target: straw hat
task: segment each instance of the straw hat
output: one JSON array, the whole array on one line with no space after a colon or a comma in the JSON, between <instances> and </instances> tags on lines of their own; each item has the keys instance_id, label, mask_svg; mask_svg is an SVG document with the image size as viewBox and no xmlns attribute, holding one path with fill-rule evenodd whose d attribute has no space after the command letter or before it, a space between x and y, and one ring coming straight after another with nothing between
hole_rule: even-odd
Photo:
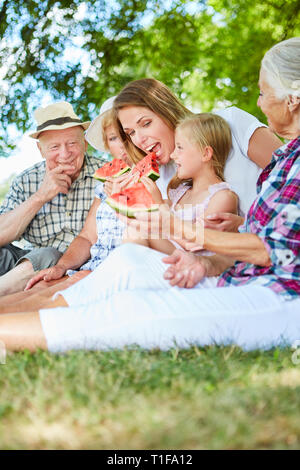
<instances>
[{"instance_id":1,"label":"straw hat","mask_svg":"<svg viewBox=\"0 0 300 470\"><path fill-rule=\"evenodd\" d=\"M93 120L88 129L85 135L85 137L89 144L98 150L102 151L106 151L104 144L102 133L102 120L105 113L113 108L113 104L116 97L117 96L113 96L106 100L102 105L100 109L100 114Z\"/></svg>"},{"instance_id":2,"label":"straw hat","mask_svg":"<svg viewBox=\"0 0 300 470\"><path fill-rule=\"evenodd\" d=\"M39 134L44 131L49 130L59 130L66 129L71 127L80 126L85 130L89 127L91 121L84 122L75 114L71 104L67 102L63 101L49 105L44 108L37 108L34 113L34 116L37 123L37 131L29 135L31 138L37 139Z\"/></svg>"}]
</instances>

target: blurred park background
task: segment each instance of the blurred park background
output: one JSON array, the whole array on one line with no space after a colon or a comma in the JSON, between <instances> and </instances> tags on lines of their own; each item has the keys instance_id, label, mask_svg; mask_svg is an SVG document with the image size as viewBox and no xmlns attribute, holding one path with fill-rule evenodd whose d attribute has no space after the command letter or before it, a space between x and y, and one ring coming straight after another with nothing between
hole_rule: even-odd
<instances>
[{"instance_id":1,"label":"blurred park background","mask_svg":"<svg viewBox=\"0 0 300 470\"><path fill-rule=\"evenodd\" d=\"M157 1L153 0L42 0L0 0L0 183L6 183L11 174L22 170L40 158L31 139L21 137L30 129L34 128L33 112L36 107L58 100L69 100L83 120L95 118L104 99L117 93L128 81L144 77L154 77L166 83L181 99L186 105L198 111L209 111L231 105L236 105L264 120L256 104L258 92L257 84L260 61L265 51L278 41L300 34L300 15L299 0L200 0L196 1L176 0Z\"/></svg>"}]
</instances>

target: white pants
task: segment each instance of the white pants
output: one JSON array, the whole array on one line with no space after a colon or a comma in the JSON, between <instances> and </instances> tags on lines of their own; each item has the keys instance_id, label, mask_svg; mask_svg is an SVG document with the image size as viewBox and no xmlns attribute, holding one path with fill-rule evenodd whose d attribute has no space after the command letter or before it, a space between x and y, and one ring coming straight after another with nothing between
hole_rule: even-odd
<instances>
[{"instance_id":1,"label":"white pants","mask_svg":"<svg viewBox=\"0 0 300 470\"><path fill-rule=\"evenodd\" d=\"M269 289L265 287L251 285L238 287L216 287L216 278L206 278L193 289L183 289L172 287L162 277L167 266L161 262L162 254L141 246L128 244L117 248L94 272L65 291L60 292L71 307L41 310L40 315L49 350L55 352L60 352L72 349L98 349L119 348L127 345L136 344L144 348L158 347L164 350L173 346L188 347L193 344L203 345L212 344L237 344L245 349L266 348L281 345L289 345L300 338L300 300L285 301Z\"/></svg>"}]
</instances>

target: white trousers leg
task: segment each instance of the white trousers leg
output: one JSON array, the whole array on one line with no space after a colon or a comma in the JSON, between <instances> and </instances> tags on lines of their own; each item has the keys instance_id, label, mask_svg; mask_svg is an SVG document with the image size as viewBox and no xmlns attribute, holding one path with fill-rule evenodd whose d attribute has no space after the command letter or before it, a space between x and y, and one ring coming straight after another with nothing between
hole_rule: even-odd
<instances>
[{"instance_id":1,"label":"white trousers leg","mask_svg":"<svg viewBox=\"0 0 300 470\"><path fill-rule=\"evenodd\" d=\"M60 291L55 294L54 298L60 294L64 297L69 306L76 306L88 303L96 303L113 295L114 293L139 289L170 289L171 287L168 281L164 280L163 275L168 266L160 261L166 255L146 247L135 244L125 244L118 247L89 275L66 290ZM207 287L212 287L216 285L216 278L208 278L203 281Z\"/></svg>"},{"instance_id":2,"label":"white trousers leg","mask_svg":"<svg viewBox=\"0 0 300 470\"><path fill-rule=\"evenodd\" d=\"M217 344L236 344L247 350L259 348L265 349L279 345L284 346L292 344L295 340L300 339L300 299L286 301L266 287L249 285L240 287L185 289L140 289L116 292L97 302L76 307L41 310L40 315L49 350L55 352L61 352L73 349L97 349L120 348L126 345L136 344L143 348L157 347L165 349L175 346L184 348L194 344L200 345Z\"/></svg>"}]
</instances>

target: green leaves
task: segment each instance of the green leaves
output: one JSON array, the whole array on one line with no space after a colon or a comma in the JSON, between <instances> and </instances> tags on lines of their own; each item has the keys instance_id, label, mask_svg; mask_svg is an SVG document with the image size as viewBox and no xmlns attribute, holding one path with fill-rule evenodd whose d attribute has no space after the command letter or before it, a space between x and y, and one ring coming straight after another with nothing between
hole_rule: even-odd
<instances>
[{"instance_id":1,"label":"green leaves","mask_svg":"<svg viewBox=\"0 0 300 470\"><path fill-rule=\"evenodd\" d=\"M129 81L147 76L156 78L164 82L189 105L198 110L206 111L232 104L238 106L264 119L256 105L258 72L264 52L280 40L300 34L299 0L268 0L262 3L258 0L211 0L205 1L171 0L164 2L153 0L88 0L84 2L61 0L4 0L0 5L0 102L1 106L0 153L8 155L12 152L7 142L11 136L10 127L16 125L20 133L34 127L33 111L47 95L48 100L68 99L82 119L94 118L104 100L116 93Z\"/></svg>"}]
</instances>

